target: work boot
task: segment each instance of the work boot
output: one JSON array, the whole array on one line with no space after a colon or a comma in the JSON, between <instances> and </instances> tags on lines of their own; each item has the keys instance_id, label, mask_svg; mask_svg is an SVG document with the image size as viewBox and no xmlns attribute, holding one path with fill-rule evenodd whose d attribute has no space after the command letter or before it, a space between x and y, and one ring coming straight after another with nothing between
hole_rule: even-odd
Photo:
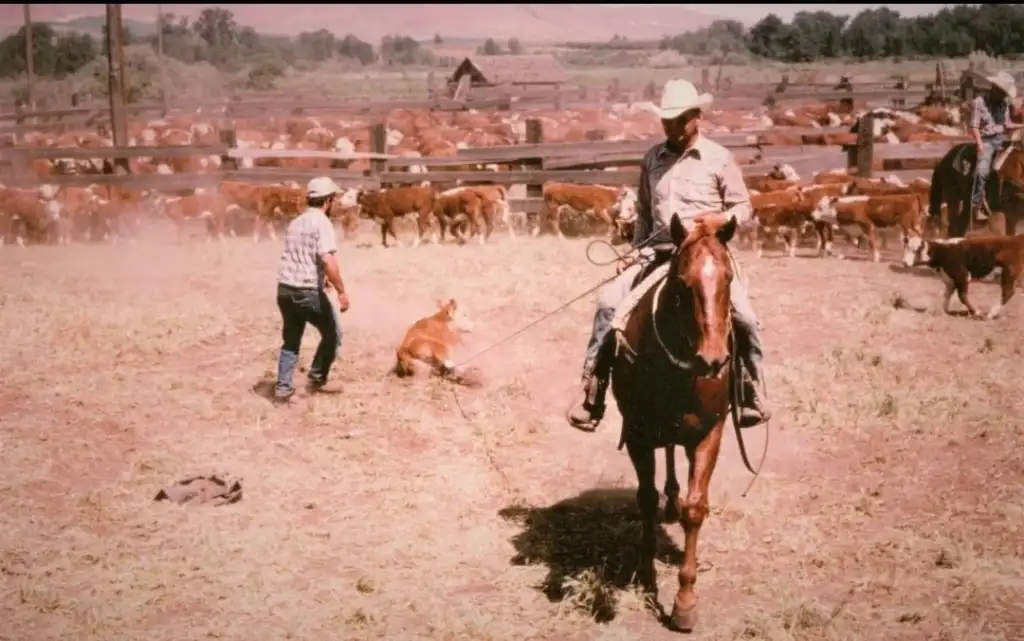
<instances>
[{"instance_id":1,"label":"work boot","mask_svg":"<svg viewBox=\"0 0 1024 641\"><path fill-rule=\"evenodd\" d=\"M982 204L977 206L973 207L972 214L973 218L976 222L983 223L990 219L985 207Z\"/></svg>"},{"instance_id":2,"label":"work boot","mask_svg":"<svg viewBox=\"0 0 1024 641\"><path fill-rule=\"evenodd\" d=\"M328 382L310 378L307 382L305 390L307 394L337 394L341 392L341 386L336 382Z\"/></svg>"},{"instance_id":3,"label":"work boot","mask_svg":"<svg viewBox=\"0 0 1024 641\"><path fill-rule=\"evenodd\" d=\"M753 427L770 420L772 414L764 397L762 385L756 381L752 382L748 381L744 386L743 402L739 412L739 427L744 428Z\"/></svg>"},{"instance_id":4,"label":"work boot","mask_svg":"<svg viewBox=\"0 0 1024 641\"><path fill-rule=\"evenodd\" d=\"M582 402L575 406L569 414L568 418L570 425L582 430L591 432L595 431L603 417L605 410L605 399L608 383L608 377L599 375L595 373L591 373L584 377L584 398Z\"/></svg>"}]
</instances>

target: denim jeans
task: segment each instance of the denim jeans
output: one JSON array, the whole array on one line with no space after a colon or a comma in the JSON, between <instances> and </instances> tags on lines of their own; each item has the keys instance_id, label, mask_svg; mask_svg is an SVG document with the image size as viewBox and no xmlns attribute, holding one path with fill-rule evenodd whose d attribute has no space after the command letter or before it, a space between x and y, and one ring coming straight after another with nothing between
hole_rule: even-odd
<instances>
[{"instance_id":1,"label":"denim jeans","mask_svg":"<svg viewBox=\"0 0 1024 641\"><path fill-rule=\"evenodd\" d=\"M996 154L1004 148L1006 143L1005 135L998 135L990 137L983 138L981 147L978 154L971 197L972 210L980 207L986 193L986 186Z\"/></svg>"},{"instance_id":2,"label":"denim jeans","mask_svg":"<svg viewBox=\"0 0 1024 641\"><path fill-rule=\"evenodd\" d=\"M746 288L737 275L731 282L730 295L734 327L737 332L738 348L744 368L753 380L760 381L763 349L759 328L759 322L750 301ZM642 268L642 264L635 264L623 272L603 287L599 292L591 337L587 346L584 367L584 375L588 374L595 364L600 348L611 329L611 324L617 308L628 296L632 288L634 280Z\"/></svg>"},{"instance_id":3,"label":"denim jeans","mask_svg":"<svg viewBox=\"0 0 1024 641\"><path fill-rule=\"evenodd\" d=\"M309 380L316 383L325 383L340 345L341 330L338 315L326 294L322 290L310 289L301 289L279 284L277 294L277 302L282 318L282 346L280 350L275 395L288 396L294 392L293 381L294 371L298 361L301 342L307 323L313 325L320 333L321 339L314 356L308 375Z\"/></svg>"}]
</instances>

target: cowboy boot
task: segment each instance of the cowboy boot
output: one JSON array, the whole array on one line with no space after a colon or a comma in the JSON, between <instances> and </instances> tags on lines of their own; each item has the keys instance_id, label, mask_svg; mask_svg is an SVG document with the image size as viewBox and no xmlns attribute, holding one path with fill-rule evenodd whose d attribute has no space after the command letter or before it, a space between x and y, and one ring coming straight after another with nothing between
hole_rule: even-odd
<instances>
[{"instance_id":1,"label":"cowboy boot","mask_svg":"<svg viewBox=\"0 0 1024 641\"><path fill-rule=\"evenodd\" d=\"M772 413L768 406L760 376L751 373L744 376L743 392L739 410L739 427L744 428L753 427L771 420Z\"/></svg>"},{"instance_id":2,"label":"cowboy boot","mask_svg":"<svg viewBox=\"0 0 1024 641\"><path fill-rule=\"evenodd\" d=\"M574 427L586 431L595 431L603 417L606 407L605 402L609 378L608 373L604 371L608 367L597 367L593 364L588 364L584 369L583 383L584 399L572 409L568 416L569 423Z\"/></svg>"}]
</instances>

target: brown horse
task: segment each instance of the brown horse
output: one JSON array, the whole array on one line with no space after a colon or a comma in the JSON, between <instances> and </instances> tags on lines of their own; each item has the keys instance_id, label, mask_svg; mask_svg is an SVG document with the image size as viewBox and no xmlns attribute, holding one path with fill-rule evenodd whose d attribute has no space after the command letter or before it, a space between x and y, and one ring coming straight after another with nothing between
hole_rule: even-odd
<instances>
[{"instance_id":1,"label":"brown horse","mask_svg":"<svg viewBox=\"0 0 1024 641\"><path fill-rule=\"evenodd\" d=\"M1007 149L994 160L994 175L998 178L1001 188L1001 199L999 205L999 211L1005 216L1005 230L1001 230L1005 235L1012 236L1017 233L1017 225L1019 221L1024 220L1024 139L1020 138L1019 132L1014 137Z\"/></svg>"},{"instance_id":2,"label":"brown horse","mask_svg":"<svg viewBox=\"0 0 1024 641\"><path fill-rule=\"evenodd\" d=\"M970 200L978 151L973 142L957 144L945 154L933 170L929 198L929 216L950 238L963 237L969 226L971 214ZM992 173L986 184L986 200L991 210L1002 213L1007 217L1006 233L1013 236L1013 230L1024 206L1021 200L1024 196L1024 148L1019 141L1014 141L994 159ZM946 211L942 213L942 205L946 205Z\"/></svg>"},{"instance_id":3,"label":"brown horse","mask_svg":"<svg viewBox=\"0 0 1024 641\"><path fill-rule=\"evenodd\" d=\"M613 358L612 390L623 419L622 438L638 477L637 500L642 519L641 559L637 578L646 589L656 592L654 560L656 551L656 520L659 496L655 483L655 449L666 448L666 522L681 521L685 534L685 548L671 620L677 630L692 630L696 622L697 541L701 525L709 513L708 488L718 457L732 392L730 287L734 274L726 244L736 232L735 218L716 229L700 224L688 233L675 215L669 226L674 247L665 281L643 296L632 313L615 353L610 349L602 357ZM684 447L690 466L687 495L681 499L674 458L676 445Z\"/></svg>"}]
</instances>

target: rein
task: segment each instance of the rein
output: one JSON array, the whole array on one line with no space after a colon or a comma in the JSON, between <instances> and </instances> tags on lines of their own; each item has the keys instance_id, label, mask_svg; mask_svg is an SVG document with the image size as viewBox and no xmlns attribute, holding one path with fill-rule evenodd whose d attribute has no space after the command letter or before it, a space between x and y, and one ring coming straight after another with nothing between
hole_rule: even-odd
<instances>
[{"instance_id":1,"label":"rein","mask_svg":"<svg viewBox=\"0 0 1024 641\"><path fill-rule=\"evenodd\" d=\"M761 459L756 469L751 463L740 424L740 386L742 382L737 378L742 371L736 344L735 335L731 313L727 317L727 333L729 337L730 389L730 414L734 426L738 447L743 464L753 477L740 497L745 497L759 475L767 455L770 429L766 424L766 439ZM689 373L694 370L694 360L687 361L675 355L665 342L659 329L657 320L660 300L665 287L671 275L667 275L663 281L659 283L653 292L651 315L651 325L655 338L665 357L672 365L681 371ZM688 335L685 339L692 352L693 342ZM735 261L726 248L730 262L735 266ZM672 255L673 259L677 257L680 248L676 248ZM679 296L677 292L675 299L678 307ZM739 278L740 274L736 270L734 277Z\"/></svg>"}]
</instances>

